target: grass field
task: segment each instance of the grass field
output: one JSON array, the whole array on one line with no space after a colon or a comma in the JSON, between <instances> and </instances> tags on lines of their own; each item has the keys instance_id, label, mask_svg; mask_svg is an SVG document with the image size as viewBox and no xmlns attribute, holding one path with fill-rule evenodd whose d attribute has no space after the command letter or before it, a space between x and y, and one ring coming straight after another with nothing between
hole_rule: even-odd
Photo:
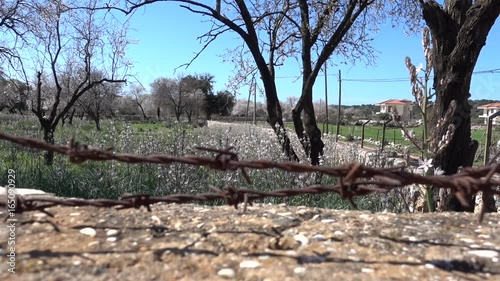
<instances>
[{"instance_id":1,"label":"grass field","mask_svg":"<svg viewBox=\"0 0 500 281\"><path fill-rule=\"evenodd\" d=\"M160 196L169 194L182 193L196 194L210 191L209 184L221 188L226 186L247 187L268 191L280 188L299 188L316 183L331 184L336 182L335 178L323 176L320 181L316 174L300 174L270 170L254 170L248 171L253 183L247 184L239 173L214 171L208 168L176 164L169 165L133 164L114 162L87 162L77 165L69 163L66 157L56 154L53 166L45 166L43 152L23 148L0 140L0 172L6 176L8 168L16 170L16 187L36 188L62 196L86 198L117 198L127 193L132 194L143 193ZM107 120L102 121L102 131L96 131L92 122L76 120L74 124L58 128L55 135L57 144L68 144L73 137L82 144L103 148L112 147L115 152L145 155L149 154L188 155L214 156L210 153L197 150L195 146L223 148L233 146L241 159L266 159L276 161L286 161L273 132L266 126L254 126L246 124L211 123L210 127L196 128L183 124L160 122L115 122ZM26 136L41 139L43 135L35 118L6 115L0 115L0 131L11 135ZM353 144L343 149L338 149L334 135L325 135L323 139L325 143L324 165L333 166L359 161L359 151L357 146ZM289 204L341 209L349 209L350 205L335 194L314 196L302 196L289 199L270 199L263 202L278 203L285 202ZM386 204L389 197L384 194L375 194L369 196L357 198L356 202L360 208L375 211L386 209ZM304 163L308 163L294 134L290 133L293 145ZM381 137L380 128L367 127L366 137L376 139L377 134ZM342 134L360 134L360 127L343 126ZM387 133L389 141L397 132L396 141L402 141L399 130L390 128ZM0 185L5 185L8 179L0 176ZM498 140L498 130L495 135ZM336 130L331 126L330 131Z\"/></svg>"},{"instance_id":2,"label":"grass field","mask_svg":"<svg viewBox=\"0 0 500 281\"><path fill-rule=\"evenodd\" d=\"M386 129L386 141L396 144L399 144L413 148L413 146L410 141L404 139L400 128L388 127ZM486 139L486 128L479 128L481 129L472 130L472 138L479 142L479 150L476 156L476 164L478 165L482 164ZM376 141L382 141L382 134L383 126L365 126L365 139L372 139ZM340 126L339 131L342 136L348 137L349 135L361 137L362 133L362 126ZM492 145L500 141L500 127L493 127L492 136ZM418 137L422 135L422 127L415 127L408 130L413 130ZM336 134L337 126L330 124L328 130L330 134ZM375 145L365 142L365 145L369 147ZM418 154L416 150L412 149L412 153ZM323 126L319 127L324 131Z\"/></svg>"},{"instance_id":3,"label":"grass field","mask_svg":"<svg viewBox=\"0 0 500 281\"><path fill-rule=\"evenodd\" d=\"M273 170L248 170L252 184L247 184L238 172L222 172L203 167L197 167L178 164L169 165L131 164L114 162L85 162L79 165L71 164L64 156L56 155L52 166L45 166L43 152L23 148L0 140L0 173L7 176L7 169L16 170L16 187L35 188L62 196L85 198L117 198L125 194L149 194L159 196L178 193L186 193L193 194L211 192L208 186L213 185L219 188L227 186L246 187L269 191L281 188L299 188L318 182L318 175L289 173ZM92 122L76 120L72 126L59 127L55 134L56 144L67 144L73 137L82 144L103 148L113 147L115 152L136 154L199 155L212 156L211 153L199 151L194 146L223 148L233 146L241 159L267 159L277 161L286 160L280 151L280 147L273 132L266 127L254 126L243 124L218 124L203 128L196 128L180 124L160 122L148 122L134 123L102 121L102 131L96 131ZM0 115L0 130L4 133L41 139L42 134L35 119L31 118ZM341 209L350 209L350 205L334 193L320 196L304 196L287 199L270 199L263 202L278 203L286 202L293 205L303 205ZM334 166L352 161L357 156L355 151L338 152L332 137L327 137L324 161L325 165ZM368 196L356 200L361 208L377 211L384 208L378 198ZM321 184L331 184L336 182L335 178L322 176ZM8 179L0 176L0 185L5 185ZM302 154L303 163L308 161ZM297 139L294 146L299 147Z\"/></svg>"},{"instance_id":4,"label":"grass field","mask_svg":"<svg viewBox=\"0 0 500 281\"><path fill-rule=\"evenodd\" d=\"M386 127L386 140L398 144L405 144L409 145L411 143L403 138L400 128L390 127ZM382 137L383 126L365 126L365 139L371 138L377 141L381 141ZM340 126L340 130L339 128L340 135L346 136L350 135L357 136L361 137L362 133L362 126ZM472 138L478 140L480 143L484 144L486 136L486 129L481 129L477 130L472 130ZM500 139L500 129L496 128L493 132L493 140L497 140ZM415 127L413 128L409 128L409 130L413 130L417 136L422 134L422 127ZM335 134L338 126L330 124L328 130L330 134ZM319 128L323 130L323 125Z\"/></svg>"}]
</instances>

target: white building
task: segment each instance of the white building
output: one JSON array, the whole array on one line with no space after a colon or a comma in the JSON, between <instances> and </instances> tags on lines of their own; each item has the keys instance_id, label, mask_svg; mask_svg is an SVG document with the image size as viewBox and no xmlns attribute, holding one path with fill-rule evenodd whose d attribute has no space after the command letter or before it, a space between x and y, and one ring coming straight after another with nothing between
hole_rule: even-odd
<instances>
[{"instance_id":1,"label":"white building","mask_svg":"<svg viewBox=\"0 0 500 281\"><path fill-rule=\"evenodd\" d=\"M483 114L478 117L485 118L485 124L487 124L489 116L499 111L500 111L500 102L496 102L494 103L486 104L478 107L478 109L483 109ZM492 119L492 124L500 124L500 117L496 117Z\"/></svg>"},{"instance_id":2,"label":"white building","mask_svg":"<svg viewBox=\"0 0 500 281\"><path fill-rule=\"evenodd\" d=\"M389 114L393 114L395 109L395 111L396 111L400 121L402 122L406 122L410 120L411 114L413 107L410 100L404 99L401 100L397 99L391 99L376 104L376 105L381 107L379 112L375 113L378 114L382 114L386 113Z\"/></svg>"}]
</instances>

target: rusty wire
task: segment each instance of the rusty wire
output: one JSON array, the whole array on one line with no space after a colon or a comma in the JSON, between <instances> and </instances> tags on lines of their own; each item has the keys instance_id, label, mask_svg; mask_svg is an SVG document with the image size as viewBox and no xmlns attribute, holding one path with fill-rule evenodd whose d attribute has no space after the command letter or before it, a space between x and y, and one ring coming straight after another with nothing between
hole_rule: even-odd
<instances>
[{"instance_id":1,"label":"rusty wire","mask_svg":"<svg viewBox=\"0 0 500 281\"><path fill-rule=\"evenodd\" d=\"M112 149L100 149L82 145L72 140L69 145L54 145L38 140L25 137L10 136L0 132L0 138L25 147L54 152L68 156L70 161L77 164L90 160L99 161L108 161L112 160L128 163L142 163L169 164L178 163L199 166L203 166L222 171L233 171L240 170L245 179L250 183L250 178L244 169L278 169L294 173L317 172L340 178L340 182L334 186L320 185L315 185L300 189L286 188L268 192L245 188L228 187L221 189L211 186L214 192L194 195L190 194L176 194L159 197L142 194L124 196L118 200L102 199L95 199L91 200L83 199L36 197L23 198L21 195L16 197L17 202L15 212L20 213L28 211L39 211L49 214L46 209L55 206L74 206L115 207L120 209L145 207L150 211L150 205L161 202L166 203L184 203L196 201L201 202L219 200L223 200L236 208L241 203L250 204L256 200L272 197L289 197L307 194L338 193L355 207L352 197L364 195L374 192L388 192L393 189L413 184L419 184L436 186L440 188L449 188L454 191L456 196L462 205L469 206L468 197L483 191L483 198L492 194L500 194L494 187L500 185L500 182L493 179L493 175L500 172L500 163L492 163L486 166L463 169L460 173L446 176L423 176L404 171L403 167L381 168L374 168L354 163L338 167L314 166L292 162L278 162L266 160L239 160L237 154L231 151L232 146L222 150L210 148L197 147L197 149L214 153L216 157L190 156L148 155L139 155L114 153ZM481 221L486 210L485 203L480 215ZM0 202L0 207L6 207L6 202Z\"/></svg>"}]
</instances>

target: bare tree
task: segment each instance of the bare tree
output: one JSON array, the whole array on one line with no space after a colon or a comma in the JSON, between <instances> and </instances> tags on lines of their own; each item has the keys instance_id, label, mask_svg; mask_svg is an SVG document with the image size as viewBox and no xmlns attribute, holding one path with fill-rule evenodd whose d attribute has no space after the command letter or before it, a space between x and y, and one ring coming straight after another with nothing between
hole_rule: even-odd
<instances>
[{"instance_id":1,"label":"bare tree","mask_svg":"<svg viewBox=\"0 0 500 281\"><path fill-rule=\"evenodd\" d=\"M96 126L97 131L101 129L100 122L103 116L107 114L111 116L112 110L112 105L114 101L119 95L120 90L122 85L117 83L108 83L97 85L91 89L86 93L78 100L78 104L89 118L93 120ZM94 80L102 79L103 77L102 73L97 72L90 75L94 76Z\"/></svg>"},{"instance_id":2,"label":"bare tree","mask_svg":"<svg viewBox=\"0 0 500 281\"><path fill-rule=\"evenodd\" d=\"M162 77L154 80L151 85L152 94L154 95L158 103L161 108L167 109L174 114L177 121L179 121L184 109L185 104L183 98L181 89L177 79Z\"/></svg>"},{"instance_id":3,"label":"bare tree","mask_svg":"<svg viewBox=\"0 0 500 281\"><path fill-rule=\"evenodd\" d=\"M149 119L146 113L144 106L147 100L147 96L145 93L145 88L141 85L136 84L132 84L130 87L129 94L136 106L139 108L142 115L145 120Z\"/></svg>"},{"instance_id":4,"label":"bare tree","mask_svg":"<svg viewBox=\"0 0 500 281\"><path fill-rule=\"evenodd\" d=\"M233 116L243 117L246 116L247 110L248 100L238 99L234 101L236 102L235 103L232 109L231 114Z\"/></svg>"},{"instance_id":5,"label":"bare tree","mask_svg":"<svg viewBox=\"0 0 500 281\"><path fill-rule=\"evenodd\" d=\"M124 76L116 78L120 69L124 64L123 56L127 41L124 32L108 21L106 15L96 10L76 10L68 8L73 2L56 0L58 1L37 1L33 4L31 12L36 15L36 25L32 31L34 40L32 44L37 46L38 57L32 58L37 69L37 92L32 110L38 119L44 134L44 140L49 143L54 143L54 132L60 121L83 95L96 86L108 83L125 83ZM53 86L51 91L44 91L42 76ZM50 165L53 160L53 153L46 154L46 163ZM97 3L91 0L85 3L88 7L95 7ZM91 76L93 72L98 70L104 75L100 77ZM44 100L48 105L43 106Z\"/></svg>"},{"instance_id":6,"label":"bare tree","mask_svg":"<svg viewBox=\"0 0 500 281\"><path fill-rule=\"evenodd\" d=\"M25 40L25 36L29 27L29 15L27 7L28 3L22 0L0 0L0 30L2 34L2 38L0 40L0 60L2 66L7 65L11 67L16 67L22 63L20 54L18 52L19 48L23 47Z\"/></svg>"},{"instance_id":7,"label":"bare tree","mask_svg":"<svg viewBox=\"0 0 500 281\"><path fill-rule=\"evenodd\" d=\"M296 58L302 71L302 94L293 111L295 130L312 164L318 164L323 148L320 131L316 124L313 103L313 86L321 68L332 54L342 55L352 62L358 59L366 58L367 63L373 59L368 32L376 30L378 23L385 22L386 18L381 16L382 12L401 15L401 10L407 15L415 16L416 1L405 0L392 1L372 0L311 1L299 0L263 1L259 0L247 1L240 0L228 1L216 1L215 8L199 1L183 0L162 0L166 2L180 2L181 6L195 13L212 18L212 28L200 38L206 42L200 53L223 33L231 30L241 37L243 45L229 53L231 61L237 65L239 80L248 82L256 72L260 75L267 101L268 122L278 136L283 150L290 160L299 160L290 143L283 121L282 111L278 98L275 82L275 70L289 58ZM138 8L161 0L152 0L144 2L127 1L125 7L115 8L128 14Z\"/></svg>"},{"instance_id":8,"label":"bare tree","mask_svg":"<svg viewBox=\"0 0 500 281\"><path fill-rule=\"evenodd\" d=\"M141 114L140 110L138 107L134 97L130 95L123 95L125 96L120 96L115 99L112 104L113 113L115 117L125 115L125 116L136 115Z\"/></svg>"},{"instance_id":9,"label":"bare tree","mask_svg":"<svg viewBox=\"0 0 500 281\"><path fill-rule=\"evenodd\" d=\"M294 96L288 96L285 101L282 107L283 109L283 116L284 120L288 121L292 120L292 111L294 108L298 100L298 97Z\"/></svg>"},{"instance_id":10,"label":"bare tree","mask_svg":"<svg viewBox=\"0 0 500 281\"><path fill-rule=\"evenodd\" d=\"M8 109L10 113L16 113L23 114L23 111L27 109L27 102L29 89L29 85L23 82L16 79L9 79L3 76L3 75L0 71L0 112L4 109Z\"/></svg>"},{"instance_id":11,"label":"bare tree","mask_svg":"<svg viewBox=\"0 0 500 281\"><path fill-rule=\"evenodd\" d=\"M21 51L26 49L29 44L29 36L33 26L33 16L30 11L32 1L28 0L0 0L0 32L2 35L0 38L0 72L5 79L23 81L20 85L23 84L22 88L26 89L28 95L31 88L29 86L29 78L23 63ZM13 108L21 112L20 107L22 104L19 100Z\"/></svg>"}]
</instances>

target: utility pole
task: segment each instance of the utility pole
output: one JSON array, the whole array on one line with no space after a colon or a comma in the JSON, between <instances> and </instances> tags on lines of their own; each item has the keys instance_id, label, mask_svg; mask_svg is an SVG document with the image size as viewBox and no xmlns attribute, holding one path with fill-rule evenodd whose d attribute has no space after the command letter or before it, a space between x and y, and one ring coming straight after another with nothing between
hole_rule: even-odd
<instances>
[{"instance_id":1,"label":"utility pole","mask_svg":"<svg viewBox=\"0 0 500 281\"><path fill-rule=\"evenodd\" d=\"M253 120L253 125L256 125L256 87L257 89L256 83L255 76L252 81L253 81L253 89L254 99L254 103Z\"/></svg>"},{"instance_id":2,"label":"utility pole","mask_svg":"<svg viewBox=\"0 0 500 281\"><path fill-rule=\"evenodd\" d=\"M326 61L324 66L325 82L325 105L326 125L326 129L325 133L327 133L327 135L329 131L329 127L328 104L328 98L327 81L327 64Z\"/></svg>"},{"instance_id":3,"label":"utility pole","mask_svg":"<svg viewBox=\"0 0 500 281\"><path fill-rule=\"evenodd\" d=\"M253 113L253 121L252 119L254 126L256 123L256 84L255 77L253 76L251 81L250 82L249 93L248 97L247 104L245 119L245 124L247 121L247 120L249 113L249 109L252 93L254 94Z\"/></svg>"},{"instance_id":4,"label":"utility pole","mask_svg":"<svg viewBox=\"0 0 500 281\"><path fill-rule=\"evenodd\" d=\"M249 88L249 93L247 103L245 118L245 121L244 122L246 123L248 118L249 112L249 108L251 96L252 90L252 81Z\"/></svg>"},{"instance_id":5,"label":"utility pole","mask_svg":"<svg viewBox=\"0 0 500 281\"><path fill-rule=\"evenodd\" d=\"M341 76L341 70L339 70L338 83L339 81L339 93L338 110L337 126L336 137L336 141L338 140L338 136L340 131L341 113L341 89L342 89L341 85L342 81Z\"/></svg>"}]
</instances>

